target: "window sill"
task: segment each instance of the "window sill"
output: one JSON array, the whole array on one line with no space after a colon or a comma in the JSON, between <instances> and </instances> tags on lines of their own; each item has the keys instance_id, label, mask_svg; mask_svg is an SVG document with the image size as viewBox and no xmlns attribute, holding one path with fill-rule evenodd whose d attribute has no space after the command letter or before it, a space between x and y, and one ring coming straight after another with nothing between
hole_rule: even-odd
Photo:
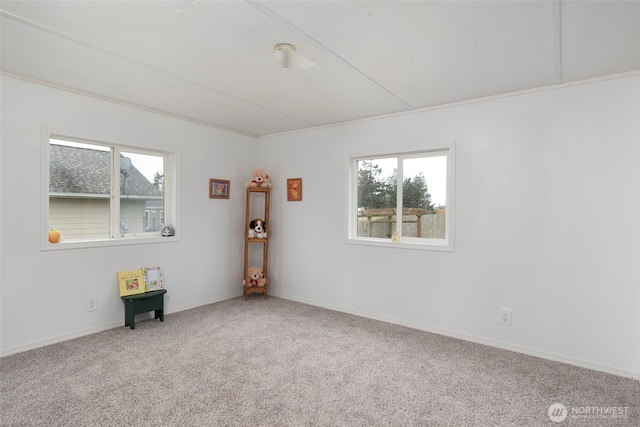
<instances>
[{"instance_id":1,"label":"window sill","mask_svg":"<svg viewBox=\"0 0 640 427\"><path fill-rule=\"evenodd\" d=\"M123 246L147 244L167 243L180 241L179 237L175 236L167 237L152 236L154 237L144 237L128 238L110 239L83 241L73 241L56 243L42 242L41 245L41 251L50 251L74 249L80 249L102 247Z\"/></svg>"},{"instance_id":2,"label":"window sill","mask_svg":"<svg viewBox=\"0 0 640 427\"><path fill-rule=\"evenodd\" d=\"M374 246L388 248L401 249L444 252L455 252L453 244L445 240L441 242L437 240L432 240L428 243L416 243L404 241L396 242L391 241L391 239L359 238L349 238L345 240L346 244L369 246Z\"/></svg>"}]
</instances>

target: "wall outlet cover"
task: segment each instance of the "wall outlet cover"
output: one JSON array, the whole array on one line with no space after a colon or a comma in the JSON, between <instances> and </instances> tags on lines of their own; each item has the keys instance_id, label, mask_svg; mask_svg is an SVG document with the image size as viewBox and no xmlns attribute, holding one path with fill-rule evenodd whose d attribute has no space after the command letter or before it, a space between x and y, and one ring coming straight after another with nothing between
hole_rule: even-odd
<instances>
[{"instance_id":1,"label":"wall outlet cover","mask_svg":"<svg viewBox=\"0 0 640 427\"><path fill-rule=\"evenodd\" d=\"M501 309L500 310L499 319L499 323L506 326L511 326L512 322L512 310L504 308L503 308Z\"/></svg>"},{"instance_id":2,"label":"wall outlet cover","mask_svg":"<svg viewBox=\"0 0 640 427\"><path fill-rule=\"evenodd\" d=\"M85 298L85 308L86 312L97 311L98 309L97 298L96 296L93 296Z\"/></svg>"}]
</instances>

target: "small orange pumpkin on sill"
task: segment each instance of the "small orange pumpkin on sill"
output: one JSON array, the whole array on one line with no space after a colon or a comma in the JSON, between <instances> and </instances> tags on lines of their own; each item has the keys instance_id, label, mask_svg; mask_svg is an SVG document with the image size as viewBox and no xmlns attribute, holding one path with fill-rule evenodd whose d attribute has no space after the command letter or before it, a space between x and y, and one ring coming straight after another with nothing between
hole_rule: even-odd
<instances>
[{"instance_id":1,"label":"small orange pumpkin on sill","mask_svg":"<svg viewBox=\"0 0 640 427\"><path fill-rule=\"evenodd\" d=\"M59 242L62 236L60 231L53 228L50 228L49 232L48 233L48 239L50 243L59 243Z\"/></svg>"}]
</instances>

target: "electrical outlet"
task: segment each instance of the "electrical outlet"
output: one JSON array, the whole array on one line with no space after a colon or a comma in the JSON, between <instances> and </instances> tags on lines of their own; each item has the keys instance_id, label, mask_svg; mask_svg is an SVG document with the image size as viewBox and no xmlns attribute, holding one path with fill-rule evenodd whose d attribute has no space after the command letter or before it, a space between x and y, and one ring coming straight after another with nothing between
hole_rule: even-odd
<instances>
[{"instance_id":1,"label":"electrical outlet","mask_svg":"<svg viewBox=\"0 0 640 427\"><path fill-rule=\"evenodd\" d=\"M511 326L512 322L512 310L504 308L502 308L501 310L500 308L499 319L499 323L506 326Z\"/></svg>"},{"instance_id":2,"label":"electrical outlet","mask_svg":"<svg viewBox=\"0 0 640 427\"><path fill-rule=\"evenodd\" d=\"M98 309L97 297L95 296L85 297L85 308L86 312L97 311Z\"/></svg>"}]
</instances>

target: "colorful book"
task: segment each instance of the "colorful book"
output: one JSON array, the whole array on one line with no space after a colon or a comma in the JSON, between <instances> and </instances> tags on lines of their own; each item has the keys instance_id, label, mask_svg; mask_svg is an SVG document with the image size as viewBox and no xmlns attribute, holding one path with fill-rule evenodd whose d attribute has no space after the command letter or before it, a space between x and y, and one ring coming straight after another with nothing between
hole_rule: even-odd
<instances>
[{"instance_id":1,"label":"colorful book","mask_svg":"<svg viewBox=\"0 0 640 427\"><path fill-rule=\"evenodd\" d=\"M157 266L152 267L143 267L142 271L143 271L145 290L146 292L151 291L162 289L164 288L163 276L161 267Z\"/></svg>"},{"instance_id":2,"label":"colorful book","mask_svg":"<svg viewBox=\"0 0 640 427\"><path fill-rule=\"evenodd\" d=\"M144 293L145 289L143 272L140 268L139 270L132 270L119 272L117 273L120 292L120 296L125 296L139 294Z\"/></svg>"}]
</instances>

